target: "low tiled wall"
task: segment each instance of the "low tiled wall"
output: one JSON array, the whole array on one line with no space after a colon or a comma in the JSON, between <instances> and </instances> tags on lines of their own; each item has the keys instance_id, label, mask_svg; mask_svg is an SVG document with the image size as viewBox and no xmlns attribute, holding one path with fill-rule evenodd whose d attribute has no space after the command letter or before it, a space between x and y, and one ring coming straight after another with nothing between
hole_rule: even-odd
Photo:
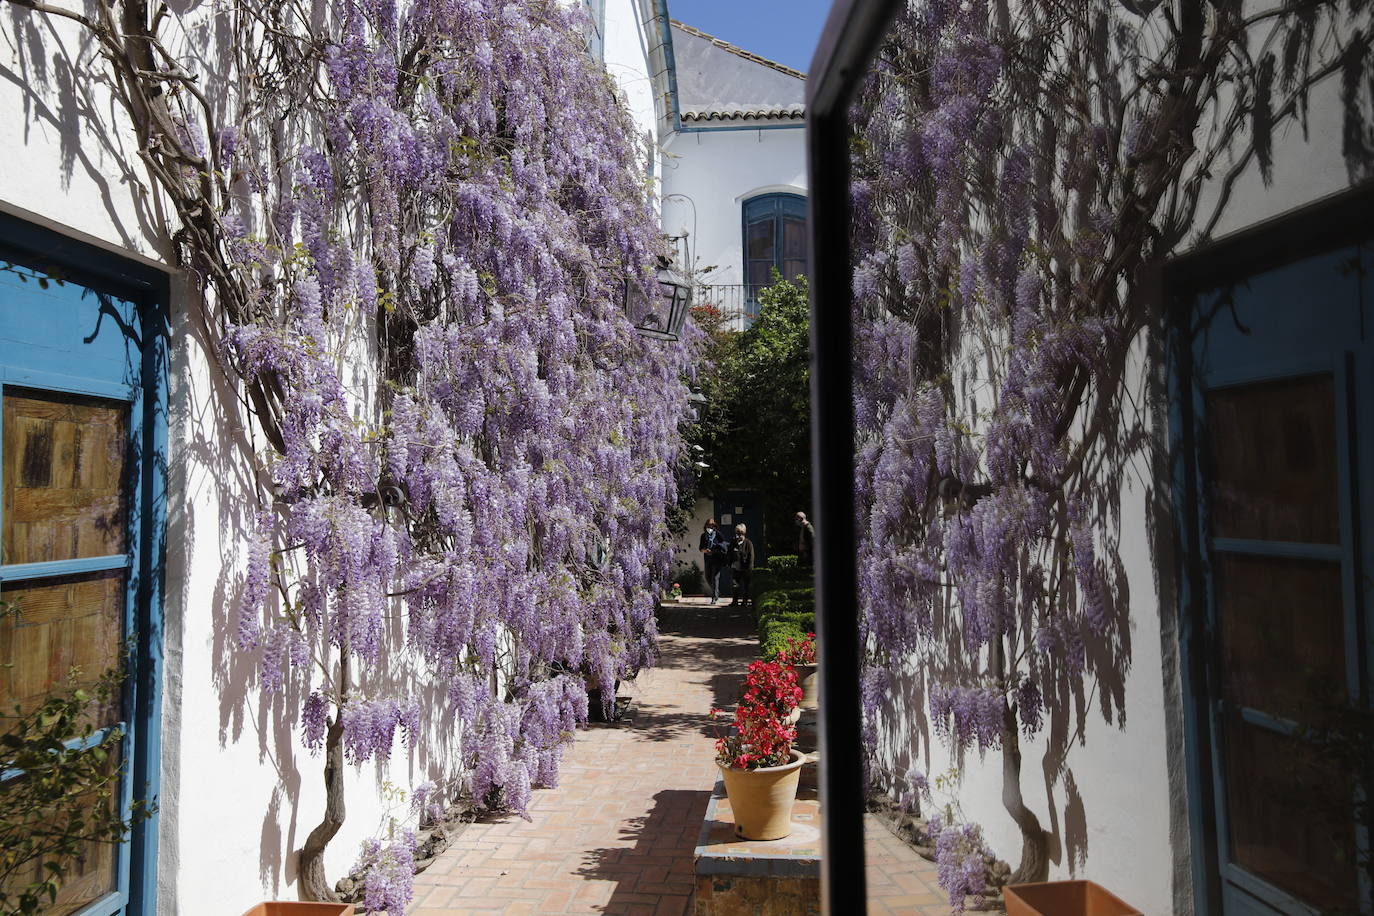
<instances>
[{"instance_id":1,"label":"low tiled wall","mask_svg":"<svg viewBox=\"0 0 1374 916\"><path fill-rule=\"evenodd\" d=\"M718 780L707 810L695 856L694 916L818 916L820 909L819 871L821 848L820 805L816 789L815 762L805 765L792 817L793 831L787 838L769 841L744 840L735 836L733 816L723 782Z\"/></svg>"}]
</instances>

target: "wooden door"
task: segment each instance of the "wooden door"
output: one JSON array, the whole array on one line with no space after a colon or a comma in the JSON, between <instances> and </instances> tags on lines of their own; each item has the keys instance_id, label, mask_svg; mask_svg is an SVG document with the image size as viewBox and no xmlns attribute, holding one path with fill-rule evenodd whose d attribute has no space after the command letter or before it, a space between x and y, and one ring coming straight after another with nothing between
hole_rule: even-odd
<instances>
[{"instance_id":1,"label":"wooden door","mask_svg":"<svg viewBox=\"0 0 1374 916\"><path fill-rule=\"evenodd\" d=\"M113 765L123 773L117 803L127 811L134 798L156 801L156 679L161 479L163 418L153 412L162 388L155 359L157 326L146 321L156 308L18 261L0 260L0 602L0 708L32 709L54 690L91 685L110 669L123 674L122 695L107 708L93 711L100 735L116 729L125 736ZM52 916L105 916L152 911L141 903L152 874L154 843L146 822L123 845L91 844L77 861L55 900L41 911ZM0 766L2 781L25 779L24 772Z\"/></svg>"},{"instance_id":2,"label":"wooden door","mask_svg":"<svg viewBox=\"0 0 1374 916\"><path fill-rule=\"evenodd\" d=\"M1192 416L1195 433L1198 512L1195 550L1205 586L1185 612L1194 614L1205 637L1205 675L1188 686L1204 693L1207 781L1195 798L1209 798L1222 910L1228 914L1370 913L1370 889L1358 864L1368 853L1368 833L1355 816L1358 781L1305 741L1312 725L1342 705L1367 701L1365 627L1369 567L1366 549L1374 530L1367 500L1374 487L1369 443L1374 417L1374 354L1367 345L1371 315L1359 268L1367 246L1352 245L1247 277L1198 297L1194 314Z\"/></svg>"}]
</instances>

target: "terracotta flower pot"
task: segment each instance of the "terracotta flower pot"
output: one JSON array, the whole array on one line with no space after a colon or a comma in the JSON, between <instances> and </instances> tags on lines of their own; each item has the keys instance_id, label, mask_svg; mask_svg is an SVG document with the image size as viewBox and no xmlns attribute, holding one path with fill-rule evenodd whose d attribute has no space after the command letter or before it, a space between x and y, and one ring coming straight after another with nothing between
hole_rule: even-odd
<instances>
[{"instance_id":1,"label":"terracotta flower pot","mask_svg":"<svg viewBox=\"0 0 1374 916\"><path fill-rule=\"evenodd\" d=\"M618 721L621 717L623 710L619 703L618 694L613 696L609 713L604 708L601 688L589 686L587 691L588 699L588 719L592 722L611 722ZM617 692L621 681L616 678L614 685Z\"/></svg>"},{"instance_id":2,"label":"terracotta flower pot","mask_svg":"<svg viewBox=\"0 0 1374 916\"><path fill-rule=\"evenodd\" d=\"M797 673L798 682L803 690L803 695L799 702L800 709L817 709L819 702L819 675L817 663L810 664L799 664L794 666Z\"/></svg>"},{"instance_id":3,"label":"terracotta flower pot","mask_svg":"<svg viewBox=\"0 0 1374 916\"><path fill-rule=\"evenodd\" d=\"M1072 880L1014 885L1003 888L1007 916L1142 916L1141 911L1130 906L1096 883L1084 880Z\"/></svg>"},{"instance_id":4,"label":"terracotta flower pot","mask_svg":"<svg viewBox=\"0 0 1374 916\"><path fill-rule=\"evenodd\" d=\"M792 750L790 763L779 766L746 770L732 768L716 763L721 771L735 822L735 834L743 838L754 840L771 840L786 837L792 832L792 810L797 792L801 768L805 759L800 752Z\"/></svg>"},{"instance_id":5,"label":"terracotta flower pot","mask_svg":"<svg viewBox=\"0 0 1374 916\"><path fill-rule=\"evenodd\" d=\"M257 904L242 916L354 916L356 910L352 904L290 901L270 901Z\"/></svg>"}]
</instances>

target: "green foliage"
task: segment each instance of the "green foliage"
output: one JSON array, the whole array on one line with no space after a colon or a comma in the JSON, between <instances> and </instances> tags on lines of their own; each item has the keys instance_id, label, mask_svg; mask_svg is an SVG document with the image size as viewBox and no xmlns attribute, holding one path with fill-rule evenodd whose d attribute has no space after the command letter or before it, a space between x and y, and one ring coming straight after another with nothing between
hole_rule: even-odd
<instances>
[{"instance_id":1,"label":"green foliage","mask_svg":"<svg viewBox=\"0 0 1374 916\"><path fill-rule=\"evenodd\" d=\"M693 563L678 574L675 581L679 584L684 595L701 595L704 591L704 575L702 569Z\"/></svg>"},{"instance_id":2,"label":"green foliage","mask_svg":"<svg viewBox=\"0 0 1374 916\"><path fill-rule=\"evenodd\" d=\"M808 575L770 570L756 574L756 600L760 653L766 659L772 659L787 648L787 640L791 638L800 641L807 633L815 631L815 591Z\"/></svg>"},{"instance_id":3,"label":"green foliage","mask_svg":"<svg viewBox=\"0 0 1374 916\"><path fill-rule=\"evenodd\" d=\"M796 532L792 519L795 512L810 510L809 291L804 277L794 282L782 281L775 272L775 284L760 293L760 313L751 327L743 332L715 331L706 355L709 368L702 374L701 389L707 400L690 440L703 449L702 459L708 466L700 477L705 491L752 490L761 494L766 520L766 554L795 550Z\"/></svg>"},{"instance_id":4,"label":"green foliage","mask_svg":"<svg viewBox=\"0 0 1374 916\"><path fill-rule=\"evenodd\" d=\"M120 675L109 671L91 688L74 686L80 672L73 671L69 685L52 693L41 705L25 710L16 705L10 712L0 712L0 770L23 772L0 783L0 916L34 915L56 899L59 889L78 861L98 845L122 842L135 822L151 815L153 808L136 801L129 819L124 819L119 794L123 766L118 756L124 733L114 728L102 733L96 723L97 713L118 704Z\"/></svg>"},{"instance_id":5,"label":"green foliage","mask_svg":"<svg viewBox=\"0 0 1374 916\"><path fill-rule=\"evenodd\" d=\"M781 573L791 573L797 570L799 559L797 555L793 554L776 554L769 557L767 561L767 565L770 570Z\"/></svg>"},{"instance_id":6,"label":"green foliage","mask_svg":"<svg viewBox=\"0 0 1374 916\"><path fill-rule=\"evenodd\" d=\"M1268 780L1262 789L1294 824L1301 824L1309 836L1326 842L1328 854L1338 861L1351 864L1364 879L1374 881L1374 858L1367 847L1359 847L1351 827L1369 823L1374 810L1367 787L1374 770L1374 712L1347 697L1343 683L1323 681L1323 674L1312 672L1311 697L1296 710L1302 723L1294 736L1299 745L1279 768L1284 777ZM1324 908L1324 916L1356 916L1360 911L1357 905Z\"/></svg>"}]
</instances>

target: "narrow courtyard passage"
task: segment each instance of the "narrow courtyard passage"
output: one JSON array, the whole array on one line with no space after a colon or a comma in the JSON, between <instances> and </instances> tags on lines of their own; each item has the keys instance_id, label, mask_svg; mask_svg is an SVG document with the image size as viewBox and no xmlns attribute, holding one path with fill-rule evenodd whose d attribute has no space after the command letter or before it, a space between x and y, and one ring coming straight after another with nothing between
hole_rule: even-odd
<instances>
[{"instance_id":1,"label":"narrow courtyard passage","mask_svg":"<svg viewBox=\"0 0 1374 916\"><path fill-rule=\"evenodd\" d=\"M593 726L580 733L565 755L561 783L556 789L536 790L528 822L516 817L470 825L432 866L416 878L412 916L455 916L468 913L543 914L687 914L693 886L693 853L716 775L709 708L734 705L743 672L759 650L752 619L724 606L665 607L660 617L662 657L657 668L643 672L634 684L622 685L621 694L634 698L628 721Z\"/></svg>"},{"instance_id":2,"label":"narrow courtyard passage","mask_svg":"<svg viewBox=\"0 0 1374 916\"><path fill-rule=\"evenodd\" d=\"M734 706L747 663L759 654L753 619L722 605L686 604L665 607L660 616L662 658L657 668L643 672L634 684L622 685L621 694L634 698L627 722L591 725L566 752L559 788L536 790L528 822L514 816L471 824L424 874L417 875L410 916L457 916L471 913L681 915L691 913L693 855L716 774L710 708ZM940 912L932 867L894 840L869 870L871 912L924 914Z\"/></svg>"}]
</instances>

